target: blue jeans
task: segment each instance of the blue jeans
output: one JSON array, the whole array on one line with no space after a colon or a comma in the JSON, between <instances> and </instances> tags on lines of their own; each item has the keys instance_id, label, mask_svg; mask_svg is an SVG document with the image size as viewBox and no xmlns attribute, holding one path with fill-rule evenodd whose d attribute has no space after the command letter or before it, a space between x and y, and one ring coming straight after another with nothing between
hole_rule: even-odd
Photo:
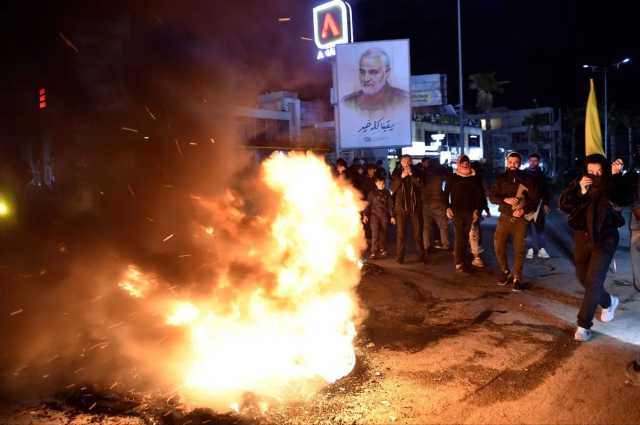
<instances>
[{"instance_id":1,"label":"blue jeans","mask_svg":"<svg viewBox=\"0 0 640 425\"><path fill-rule=\"evenodd\" d=\"M546 238L544 233L545 223L545 216L544 212L541 207L538 215L537 220L529 222L528 228L529 232L528 236L528 242L527 244L529 248L533 248L536 253L542 248L546 248Z\"/></svg>"},{"instance_id":2,"label":"blue jeans","mask_svg":"<svg viewBox=\"0 0 640 425\"><path fill-rule=\"evenodd\" d=\"M585 292L578 315L578 326L590 329L593 323L593 317L599 304L602 308L608 308L612 302L610 296L604 287L604 284L610 263L618 246L619 236L617 229L607 229L606 234L602 234L601 241L593 243L585 231L575 231L575 260L576 274Z\"/></svg>"},{"instance_id":3,"label":"blue jeans","mask_svg":"<svg viewBox=\"0 0 640 425\"><path fill-rule=\"evenodd\" d=\"M630 239L630 258L633 278L635 283L640 286L640 229L636 230L631 230Z\"/></svg>"}]
</instances>

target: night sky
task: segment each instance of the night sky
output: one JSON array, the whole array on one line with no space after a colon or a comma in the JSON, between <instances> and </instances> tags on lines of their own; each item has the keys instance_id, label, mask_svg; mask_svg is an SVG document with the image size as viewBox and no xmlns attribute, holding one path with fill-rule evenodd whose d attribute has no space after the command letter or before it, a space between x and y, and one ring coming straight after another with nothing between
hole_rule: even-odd
<instances>
[{"instance_id":1,"label":"night sky","mask_svg":"<svg viewBox=\"0 0 640 425\"><path fill-rule=\"evenodd\" d=\"M221 0L165 1L93 2L8 2L0 6L0 23L2 27L2 47L8 78L3 79L1 91L20 103L20 90L44 80L70 99L82 98L82 73L91 73L91 55L100 55L101 48L115 36L109 31L96 30L90 43L83 45L80 53L74 52L58 34L63 32L72 42L78 31L90 31L92 19L105 21L107 26L125 20L131 24L131 31L124 37L125 53L114 58L113 68L121 70L124 89L142 102L167 85L149 84L150 80L175 82L180 89L204 90L211 75L240 77L243 86L250 82L256 91L284 89L296 90L305 98L328 98L329 66L315 60L315 46L300 37L312 37L311 8L321 2L304 0L236 1ZM539 0L535 1L497 0L463 0L464 77L476 72L496 72L498 80L508 80L504 95L497 95L496 106L529 107L533 105L563 107L583 106L586 100L589 73L581 68L582 63L607 64L631 55L635 62L611 74L609 81L609 101L624 109L638 110L640 51L636 34L637 18L626 1ZM412 74L445 73L449 76L449 103L457 103L456 1L452 0L352 0L356 41L402 38L411 39ZM467 89L465 104L472 109L475 102L473 92ZM291 21L279 24L278 17L290 17Z\"/></svg>"}]
</instances>

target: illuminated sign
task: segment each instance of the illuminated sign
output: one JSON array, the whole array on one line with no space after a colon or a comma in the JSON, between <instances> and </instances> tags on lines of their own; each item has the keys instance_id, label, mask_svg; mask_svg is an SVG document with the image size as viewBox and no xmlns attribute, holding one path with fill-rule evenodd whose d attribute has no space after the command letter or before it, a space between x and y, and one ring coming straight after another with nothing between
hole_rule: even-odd
<instances>
[{"instance_id":1,"label":"illuminated sign","mask_svg":"<svg viewBox=\"0 0 640 425\"><path fill-rule=\"evenodd\" d=\"M314 38L315 43L319 50L317 56L318 60L335 55L335 46L338 44L345 44L353 41L353 34L351 8L349 4L341 0L333 0L313 8Z\"/></svg>"}]
</instances>

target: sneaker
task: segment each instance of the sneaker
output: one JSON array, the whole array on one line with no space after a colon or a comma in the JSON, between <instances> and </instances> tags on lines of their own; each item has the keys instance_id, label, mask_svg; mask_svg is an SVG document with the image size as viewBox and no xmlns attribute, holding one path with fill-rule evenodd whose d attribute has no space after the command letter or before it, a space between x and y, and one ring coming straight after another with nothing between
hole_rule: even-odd
<instances>
[{"instance_id":1,"label":"sneaker","mask_svg":"<svg viewBox=\"0 0 640 425\"><path fill-rule=\"evenodd\" d=\"M476 267L481 268L485 266L483 260L478 256L476 256L472 261L472 266Z\"/></svg>"},{"instance_id":2,"label":"sneaker","mask_svg":"<svg viewBox=\"0 0 640 425\"><path fill-rule=\"evenodd\" d=\"M550 256L546 250L544 249L546 248L540 248L538 252L538 258L547 259L551 258L550 257Z\"/></svg>"},{"instance_id":3,"label":"sneaker","mask_svg":"<svg viewBox=\"0 0 640 425\"><path fill-rule=\"evenodd\" d=\"M455 267L456 272L462 272L464 271L464 267L463 264L456 264Z\"/></svg>"},{"instance_id":4,"label":"sneaker","mask_svg":"<svg viewBox=\"0 0 640 425\"><path fill-rule=\"evenodd\" d=\"M631 362L628 366L626 371L627 377L628 377L631 384L636 385L640 385L640 360L636 360Z\"/></svg>"},{"instance_id":5,"label":"sneaker","mask_svg":"<svg viewBox=\"0 0 640 425\"><path fill-rule=\"evenodd\" d=\"M534 257L534 250L531 248L529 248L527 252L526 257L528 259L533 259Z\"/></svg>"},{"instance_id":6,"label":"sneaker","mask_svg":"<svg viewBox=\"0 0 640 425\"><path fill-rule=\"evenodd\" d=\"M589 341L592 337L592 330L588 329L578 326L576 331L574 335L574 340L584 342Z\"/></svg>"},{"instance_id":7,"label":"sneaker","mask_svg":"<svg viewBox=\"0 0 640 425\"><path fill-rule=\"evenodd\" d=\"M374 253L371 253L368 257L368 259L373 260L371 259L376 259L377 257L378 256Z\"/></svg>"},{"instance_id":8,"label":"sneaker","mask_svg":"<svg viewBox=\"0 0 640 425\"><path fill-rule=\"evenodd\" d=\"M512 291L515 292L520 292L525 289L524 285L523 284L519 279L515 278L513 280L513 284Z\"/></svg>"},{"instance_id":9,"label":"sneaker","mask_svg":"<svg viewBox=\"0 0 640 425\"><path fill-rule=\"evenodd\" d=\"M513 278L513 277L509 271L508 270L503 272L501 276L498 280L498 285L501 286L506 286L510 284Z\"/></svg>"},{"instance_id":10,"label":"sneaker","mask_svg":"<svg viewBox=\"0 0 640 425\"><path fill-rule=\"evenodd\" d=\"M611 300L611 304L609 308L603 308L601 312L601 321L604 322L609 322L613 320L614 319L615 311L617 308L619 304L619 300L618 296L610 295Z\"/></svg>"},{"instance_id":11,"label":"sneaker","mask_svg":"<svg viewBox=\"0 0 640 425\"><path fill-rule=\"evenodd\" d=\"M379 252L379 256L382 257L386 257L388 255L387 251L383 250Z\"/></svg>"}]
</instances>

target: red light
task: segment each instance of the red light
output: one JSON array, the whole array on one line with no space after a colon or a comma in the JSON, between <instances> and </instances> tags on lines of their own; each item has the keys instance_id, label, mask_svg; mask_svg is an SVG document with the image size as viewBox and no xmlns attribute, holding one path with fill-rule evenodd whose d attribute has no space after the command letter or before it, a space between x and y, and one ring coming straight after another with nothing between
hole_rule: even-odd
<instances>
[{"instance_id":1,"label":"red light","mask_svg":"<svg viewBox=\"0 0 640 425\"><path fill-rule=\"evenodd\" d=\"M329 30L332 37L340 37L340 31L334 17L331 13L327 13L324 18L324 20L321 32L321 38L326 40L329 36Z\"/></svg>"},{"instance_id":2,"label":"red light","mask_svg":"<svg viewBox=\"0 0 640 425\"><path fill-rule=\"evenodd\" d=\"M46 100L46 95L42 95L39 97L39 101L41 102L45 102Z\"/></svg>"},{"instance_id":3,"label":"red light","mask_svg":"<svg viewBox=\"0 0 640 425\"><path fill-rule=\"evenodd\" d=\"M47 105L46 102L40 102L39 104L39 108L41 109L45 109Z\"/></svg>"},{"instance_id":4,"label":"red light","mask_svg":"<svg viewBox=\"0 0 640 425\"><path fill-rule=\"evenodd\" d=\"M45 88L41 88L39 91L39 95L42 96L46 94L46 90Z\"/></svg>"}]
</instances>

